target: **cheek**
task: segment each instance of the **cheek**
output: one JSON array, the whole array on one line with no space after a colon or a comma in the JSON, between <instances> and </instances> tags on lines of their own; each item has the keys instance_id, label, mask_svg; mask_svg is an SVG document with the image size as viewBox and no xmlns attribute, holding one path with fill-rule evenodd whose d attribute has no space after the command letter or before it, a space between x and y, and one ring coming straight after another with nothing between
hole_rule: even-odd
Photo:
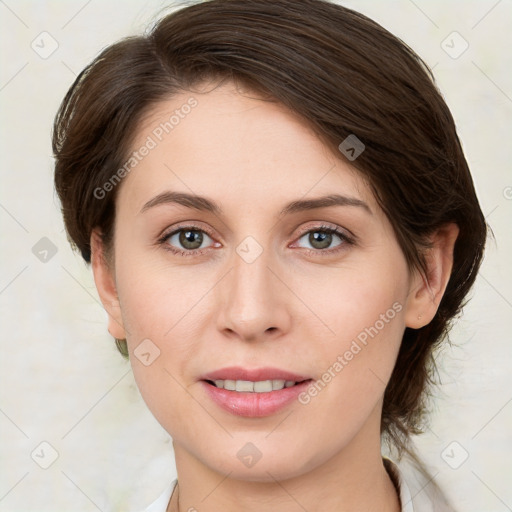
<instances>
[{"instance_id":1,"label":"cheek","mask_svg":"<svg viewBox=\"0 0 512 512\"><path fill-rule=\"evenodd\" d=\"M335 269L324 269L313 278L296 280L294 284L303 297L307 297L308 306L323 322L328 329L322 331L327 334L325 346L330 350L332 340L339 349L349 346L352 340L359 338L364 343L370 329L374 337L378 335L382 338L400 341L403 327L403 319L401 313L404 308L408 287L407 270L404 262L397 258L394 265L387 266L378 261L369 260L350 267Z\"/></svg>"},{"instance_id":2,"label":"cheek","mask_svg":"<svg viewBox=\"0 0 512 512\"><path fill-rule=\"evenodd\" d=\"M133 260L126 259L118 268L118 290L122 309L123 321L127 330L127 340L134 377L143 399L155 417L172 436L181 439L187 436L187 422L183 422L183 417L193 417L189 395L185 390L188 383L184 381L184 376L187 372L187 366L197 352L198 326L197 320L205 304L204 297L211 285L200 279L191 279L192 272L185 272L174 269L138 264ZM137 268L137 272L133 272L132 268Z\"/></svg>"},{"instance_id":3,"label":"cheek","mask_svg":"<svg viewBox=\"0 0 512 512\"><path fill-rule=\"evenodd\" d=\"M319 424L329 419L322 417L322 411L344 414L348 411L354 411L354 421L359 416L361 420L373 409L384 392L394 366L405 327L404 321L405 305L408 289L408 274L406 264L399 252L385 261L394 262L387 264L369 262L357 268L345 268L331 274L330 279L325 281L328 292L321 294L309 290L308 296L312 307L329 327L329 336L318 336L318 341L307 357L316 362L318 385L303 397L303 404L314 402L318 408Z\"/></svg>"},{"instance_id":4,"label":"cheek","mask_svg":"<svg viewBox=\"0 0 512 512\"><path fill-rule=\"evenodd\" d=\"M182 268L154 262L151 258L139 258L135 256L126 256L117 267L116 273L123 318L133 344L137 343L137 336L153 337L157 340L164 340L171 337L176 331L192 328L191 320L202 306L201 302L214 283L211 272L190 266Z\"/></svg>"},{"instance_id":5,"label":"cheek","mask_svg":"<svg viewBox=\"0 0 512 512\"><path fill-rule=\"evenodd\" d=\"M174 386L178 384L173 380L173 376L182 381L185 374L189 373L188 366L198 351L198 341L206 337L200 333L212 308L210 292L216 281L216 275L211 270L188 267L173 267L143 260L135 255L127 254L116 266L117 286L133 371L141 392L151 389L149 394L157 399L161 389L167 388L166 394L174 393Z\"/></svg>"}]
</instances>

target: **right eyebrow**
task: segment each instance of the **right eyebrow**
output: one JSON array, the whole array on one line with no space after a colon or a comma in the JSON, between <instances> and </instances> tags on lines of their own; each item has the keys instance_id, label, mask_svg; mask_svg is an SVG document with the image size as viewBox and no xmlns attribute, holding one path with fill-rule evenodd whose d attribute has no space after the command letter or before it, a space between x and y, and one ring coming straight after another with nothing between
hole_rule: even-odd
<instances>
[{"instance_id":1,"label":"right eyebrow","mask_svg":"<svg viewBox=\"0 0 512 512\"><path fill-rule=\"evenodd\" d=\"M170 191L166 191L159 194L145 203L140 212L142 213L153 207L163 204L173 203L180 204L186 207L204 211L208 211L218 215L222 213L221 207L215 202L205 197L181 192Z\"/></svg>"}]
</instances>

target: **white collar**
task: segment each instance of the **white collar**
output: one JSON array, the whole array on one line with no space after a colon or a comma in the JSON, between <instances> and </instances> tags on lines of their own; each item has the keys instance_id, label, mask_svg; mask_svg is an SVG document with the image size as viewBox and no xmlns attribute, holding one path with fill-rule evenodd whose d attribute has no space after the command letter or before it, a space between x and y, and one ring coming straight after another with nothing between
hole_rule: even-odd
<instances>
[{"instance_id":1,"label":"white collar","mask_svg":"<svg viewBox=\"0 0 512 512\"><path fill-rule=\"evenodd\" d=\"M393 473L398 484L399 495L401 504L401 512L414 512L414 509L412 499L411 492L400 469L398 465L390 459L386 457L382 458L389 463L386 465Z\"/></svg>"},{"instance_id":2,"label":"white collar","mask_svg":"<svg viewBox=\"0 0 512 512\"><path fill-rule=\"evenodd\" d=\"M144 512L166 512L171 496L177 483L177 479L174 479L166 488L162 494L158 498L146 508Z\"/></svg>"}]
</instances>

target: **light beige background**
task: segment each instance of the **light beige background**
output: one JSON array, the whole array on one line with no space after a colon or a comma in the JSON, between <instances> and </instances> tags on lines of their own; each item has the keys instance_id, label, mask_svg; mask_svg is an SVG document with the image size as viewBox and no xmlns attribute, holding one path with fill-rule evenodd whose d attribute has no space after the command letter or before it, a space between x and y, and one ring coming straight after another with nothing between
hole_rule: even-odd
<instances>
[{"instance_id":1,"label":"light beige background","mask_svg":"<svg viewBox=\"0 0 512 512\"><path fill-rule=\"evenodd\" d=\"M1 157L0 217L2 249L0 273L1 341L0 440L0 511L84 511L141 510L156 497L175 475L171 439L148 412L134 384L129 365L122 360L106 330L106 314L100 306L90 271L67 244L53 186L50 132L56 108L78 72L105 46L124 36L141 32L168 1L55 1L0 0L0 55ZM497 240L489 243L485 262L471 301L452 336L453 346L445 349L439 362L443 385L439 392L431 429L416 442L431 470L461 512L504 512L512 509L511 463L512 397L510 319L512 315L511 231L512 207L511 145L512 103L511 45L512 7L510 0L350 0L342 3L366 14L403 39L433 67L440 88L454 114L483 208ZM41 262L32 249L45 236L58 250ZM466 451L470 457L456 470L449 466L463 458ZM466 42L470 47L456 59ZM50 56L43 54L59 44Z\"/></svg>"}]
</instances>

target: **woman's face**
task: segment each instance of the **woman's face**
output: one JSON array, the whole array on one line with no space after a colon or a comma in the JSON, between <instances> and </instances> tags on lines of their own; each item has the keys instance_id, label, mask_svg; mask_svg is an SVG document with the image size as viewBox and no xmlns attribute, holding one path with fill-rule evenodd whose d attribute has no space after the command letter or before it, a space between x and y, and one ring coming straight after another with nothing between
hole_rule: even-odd
<instances>
[{"instance_id":1,"label":"woman's face","mask_svg":"<svg viewBox=\"0 0 512 512\"><path fill-rule=\"evenodd\" d=\"M203 94L184 93L158 105L143 121L132 148L136 153L120 186L116 206L114 282L121 306L113 311L109 329L114 336L127 339L134 376L148 407L173 439L177 457L188 457L213 470L247 480L282 479L310 471L346 450L378 445L382 400L408 320L409 302L415 285L390 224L365 183L341 154L334 156L303 122L279 104L262 101L253 94L241 94L229 83ZM314 201L328 196L337 199L317 206ZM288 381L306 381L292 387Z\"/></svg>"}]
</instances>

